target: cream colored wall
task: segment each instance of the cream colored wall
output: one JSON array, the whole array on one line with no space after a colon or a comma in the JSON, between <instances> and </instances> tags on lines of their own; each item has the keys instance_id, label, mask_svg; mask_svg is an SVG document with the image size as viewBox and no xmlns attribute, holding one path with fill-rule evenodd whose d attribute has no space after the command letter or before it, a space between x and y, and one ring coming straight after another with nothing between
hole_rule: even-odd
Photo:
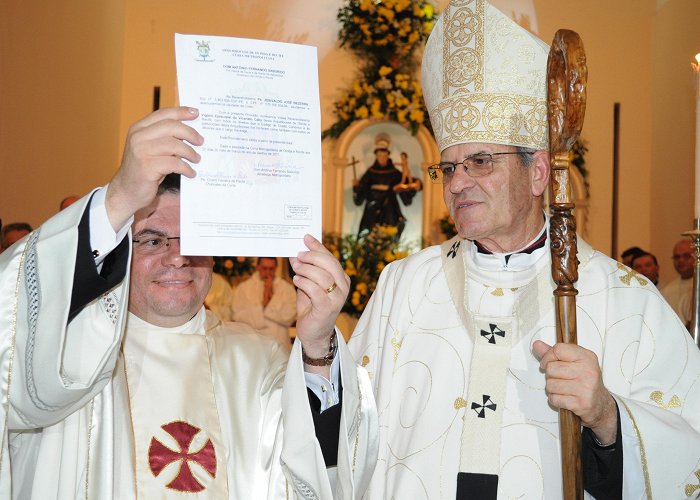
<instances>
[{"instance_id":1,"label":"cream colored wall","mask_svg":"<svg viewBox=\"0 0 700 500\"><path fill-rule=\"evenodd\" d=\"M120 126L123 20L123 3L119 0L104 2L25 0L3 0L0 4L0 155L0 217L4 222L27 221L36 226L57 211L60 200L68 194L83 194L97 184L105 182L113 171L121 149L118 139Z\"/></svg>"},{"instance_id":2,"label":"cream colored wall","mask_svg":"<svg viewBox=\"0 0 700 500\"><path fill-rule=\"evenodd\" d=\"M612 242L613 111L615 102L620 102L619 196L618 252L632 245L649 246L651 229L648 222L649 218L651 147L652 142L650 88L652 65L650 58L654 5L652 0L619 0L612 2L604 0L589 0L585 2L566 0L554 2L536 1L541 37L549 43L557 28L569 28L578 32L584 43L589 71L588 98L582 138L588 143L587 166L590 172L591 195L588 240L597 249L610 255Z\"/></svg>"},{"instance_id":3,"label":"cream colored wall","mask_svg":"<svg viewBox=\"0 0 700 500\"><path fill-rule=\"evenodd\" d=\"M4 0L0 5L0 152L0 216L6 221L24 219L36 224L55 211L55 207L64 193L82 192L109 179L118 162L128 125L151 111L153 85L161 86L163 107L176 103L172 37L174 32L265 38L318 45L323 127L333 123L331 108L340 88L355 76L351 55L335 47L336 13L343 0L282 0L263 2L254 0L150 1L92 2L87 5L70 0L66 2ZM607 254L611 243L612 121L613 102L622 104L620 164L620 219L618 249L637 244L666 257L675 235L692 215L693 95L688 53L700 49L699 33L691 23L700 17L698 0L670 0L657 4L656 0L519 0L534 6L539 37L549 42L557 28L568 27L582 34L589 62L589 101L583 136L589 143L588 163L592 193L588 240ZM324 205L333 206L334 185L325 165ZM331 143L324 140L324 157L329 159ZM681 175L670 174L669 157L674 171L682 167ZM660 259L669 271L668 260ZM499 0L501 8L508 0Z\"/></svg>"},{"instance_id":4,"label":"cream colored wall","mask_svg":"<svg viewBox=\"0 0 700 500\"><path fill-rule=\"evenodd\" d=\"M670 280L676 276L671 259L673 245L681 237L681 233L692 228L694 213L694 182L695 134L700 132L695 130L696 109L694 101L695 90L689 67L694 55L700 51L700 30L697 25L700 20L700 2L696 0L670 0L661 4L654 21L652 58L653 62L652 88L652 141L650 182L653 187L650 198L651 251L655 253L661 267L662 279Z\"/></svg>"}]
</instances>

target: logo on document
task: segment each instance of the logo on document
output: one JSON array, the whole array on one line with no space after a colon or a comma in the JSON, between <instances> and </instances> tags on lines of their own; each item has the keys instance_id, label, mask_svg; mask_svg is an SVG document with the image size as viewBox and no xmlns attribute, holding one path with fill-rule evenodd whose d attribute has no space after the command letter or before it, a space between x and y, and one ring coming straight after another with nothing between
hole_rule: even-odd
<instances>
[{"instance_id":1,"label":"logo on document","mask_svg":"<svg viewBox=\"0 0 700 500\"><path fill-rule=\"evenodd\" d=\"M198 58L194 59L197 61L204 62L213 62L215 59L211 59L209 41L196 41L197 46Z\"/></svg>"}]
</instances>

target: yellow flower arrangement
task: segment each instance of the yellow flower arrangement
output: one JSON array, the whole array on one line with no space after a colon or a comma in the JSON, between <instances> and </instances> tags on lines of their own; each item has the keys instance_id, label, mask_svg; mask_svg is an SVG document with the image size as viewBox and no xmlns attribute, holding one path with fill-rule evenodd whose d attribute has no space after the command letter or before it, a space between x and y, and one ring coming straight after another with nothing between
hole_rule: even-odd
<instances>
[{"instance_id":1,"label":"yellow flower arrangement","mask_svg":"<svg viewBox=\"0 0 700 500\"><path fill-rule=\"evenodd\" d=\"M339 35L341 46L346 46L355 51L365 51L369 47L386 53L396 57L404 57L410 55L417 48L417 44L425 39L430 32L436 20L434 6L426 0L351 0L339 10L337 18L341 24Z\"/></svg>"},{"instance_id":2,"label":"yellow flower arrangement","mask_svg":"<svg viewBox=\"0 0 700 500\"><path fill-rule=\"evenodd\" d=\"M334 105L334 112L338 119L335 125L323 134L336 137L355 120L368 118L392 120L406 126L415 134L420 126L426 124L422 88L419 82L408 74L399 72L388 66L381 66L375 76L375 80L372 84L365 81L354 80L350 90L343 95Z\"/></svg>"},{"instance_id":3,"label":"yellow flower arrangement","mask_svg":"<svg viewBox=\"0 0 700 500\"><path fill-rule=\"evenodd\" d=\"M340 255L339 260L346 273L351 279L350 291L348 299L341 310L356 317L361 315L376 287L381 272L389 263L407 256L409 251L400 243L397 227L377 225L366 236L359 238L354 235L345 235L331 234L324 236L324 245L335 255Z\"/></svg>"},{"instance_id":4,"label":"yellow flower arrangement","mask_svg":"<svg viewBox=\"0 0 700 500\"><path fill-rule=\"evenodd\" d=\"M415 135L422 124L429 128L420 82L414 77L416 70L415 50L425 41L437 18L433 5L427 0L348 0L347 4L338 11L338 19L341 24L339 35L340 45L352 49L358 56L361 75L333 106L337 121L323 133L323 137L338 137L354 120L369 119L395 121L405 126Z\"/></svg>"}]
</instances>

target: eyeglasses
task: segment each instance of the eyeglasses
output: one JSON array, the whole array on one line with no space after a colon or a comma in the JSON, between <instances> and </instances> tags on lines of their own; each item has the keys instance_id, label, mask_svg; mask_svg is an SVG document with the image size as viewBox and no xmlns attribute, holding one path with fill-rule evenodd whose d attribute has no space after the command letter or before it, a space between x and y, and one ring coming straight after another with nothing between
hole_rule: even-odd
<instances>
[{"instance_id":1,"label":"eyeglasses","mask_svg":"<svg viewBox=\"0 0 700 500\"><path fill-rule=\"evenodd\" d=\"M450 162L442 162L428 167L429 177L433 183L441 184L448 184L452 179L456 170L458 165L462 165L467 175L473 178L487 176L493 172L493 168L494 156L517 154L534 154L534 152L529 152L525 151L521 152L515 152L479 153L466 157L463 161L458 163Z\"/></svg>"},{"instance_id":2,"label":"eyeglasses","mask_svg":"<svg viewBox=\"0 0 700 500\"><path fill-rule=\"evenodd\" d=\"M132 239L135 253L146 255L153 255L163 253L167 251L171 244L171 240L180 240L180 237L169 237L162 235L145 235L140 239Z\"/></svg>"}]
</instances>

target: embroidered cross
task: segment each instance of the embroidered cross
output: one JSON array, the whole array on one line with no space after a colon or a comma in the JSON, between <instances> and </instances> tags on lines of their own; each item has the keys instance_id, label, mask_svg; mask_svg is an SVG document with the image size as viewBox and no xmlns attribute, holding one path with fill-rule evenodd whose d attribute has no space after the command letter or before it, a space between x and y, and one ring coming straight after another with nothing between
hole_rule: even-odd
<instances>
[{"instance_id":1,"label":"embroidered cross","mask_svg":"<svg viewBox=\"0 0 700 500\"><path fill-rule=\"evenodd\" d=\"M624 272L626 274L619 277L620 281L625 285L630 286L632 278L636 279L640 286L646 286L648 283L648 281L635 271L618 262L617 265L618 269Z\"/></svg>"},{"instance_id":2,"label":"embroidered cross","mask_svg":"<svg viewBox=\"0 0 700 500\"><path fill-rule=\"evenodd\" d=\"M451 257L453 259L456 257L458 248L459 248L461 241L455 241L457 242L453 243L450 249L447 254L447 257Z\"/></svg>"},{"instance_id":3,"label":"embroidered cross","mask_svg":"<svg viewBox=\"0 0 700 500\"><path fill-rule=\"evenodd\" d=\"M481 336L487 339L490 344L496 344L496 336L505 337L505 331L501 330L496 324L489 324L490 331L484 330L480 331Z\"/></svg>"},{"instance_id":4,"label":"embroidered cross","mask_svg":"<svg viewBox=\"0 0 700 500\"><path fill-rule=\"evenodd\" d=\"M694 474L699 482L697 485L693 484L686 484L685 489L685 493L687 497L691 497L695 492L696 491L700 489L700 470L696 470Z\"/></svg>"},{"instance_id":5,"label":"embroidered cross","mask_svg":"<svg viewBox=\"0 0 700 500\"><path fill-rule=\"evenodd\" d=\"M497 405L491 400L489 395L482 395L483 404L479 404L475 402L471 402L471 409L475 410L479 418L485 418L485 410L487 409L491 410L495 412Z\"/></svg>"},{"instance_id":6,"label":"embroidered cross","mask_svg":"<svg viewBox=\"0 0 700 500\"><path fill-rule=\"evenodd\" d=\"M186 422L174 421L160 427L176 440L179 446L179 450L175 451L162 444L158 439L152 437L148 452L149 466L153 474L157 477L165 467L174 462L180 462L178 475L165 487L178 491L187 492L199 492L207 488L194 477L190 468L190 461L197 462L213 478L216 474L216 454L210 438L199 451L190 453L189 449L195 436L199 433L200 429Z\"/></svg>"},{"instance_id":7,"label":"embroidered cross","mask_svg":"<svg viewBox=\"0 0 700 500\"><path fill-rule=\"evenodd\" d=\"M674 408L679 408L682 406L680 398L674 394L669 400L668 404L664 403L664 393L661 391L653 391L650 395L650 399L655 402L658 406L667 410Z\"/></svg>"}]
</instances>

